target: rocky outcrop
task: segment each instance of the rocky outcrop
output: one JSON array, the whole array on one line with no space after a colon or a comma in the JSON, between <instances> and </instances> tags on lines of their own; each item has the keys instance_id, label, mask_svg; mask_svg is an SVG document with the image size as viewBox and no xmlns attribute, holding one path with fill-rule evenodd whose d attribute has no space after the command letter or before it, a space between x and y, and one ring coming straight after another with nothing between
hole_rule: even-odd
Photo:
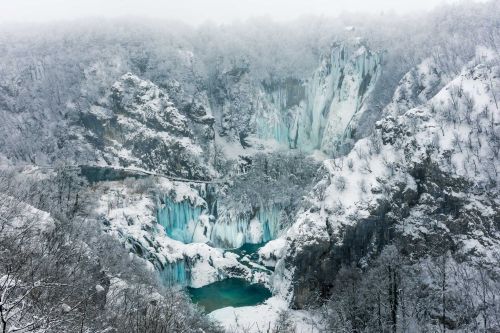
<instances>
[{"instance_id":1,"label":"rocky outcrop","mask_svg":"<svg viewBox=\"0 0 500 333\"><path fill-rule=\"evenodd\" d=\"M205 160L209 154L198 145L198 140L205 143L213 139L213 118L207 114L204 109L193 104L189 108L191 119L184 115L176 108L166 92L150 82L129 73L124 75L112 86L109 101L102 106L92 105L89 111L81 116L82 123L88 130L85 137L97 148L99 153L111 164L117 159L120 166L133 166L170 175L175 175L193 179L206 178L211 174L211 169L206 166ZM195 128L205 133L197 138L189 124L196 121L199 126Z\"/></svg>"}]
</instances>

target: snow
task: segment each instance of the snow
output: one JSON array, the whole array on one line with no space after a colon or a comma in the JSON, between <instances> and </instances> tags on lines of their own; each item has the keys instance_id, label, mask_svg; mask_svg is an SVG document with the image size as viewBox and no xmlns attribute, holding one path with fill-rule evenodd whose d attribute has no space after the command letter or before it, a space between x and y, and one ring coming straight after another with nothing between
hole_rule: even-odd
<instances>
[{"instance_id":1,"label":"snow","mask_svg":"<svg viewBox=\"0 0 500 333\"><path fill-rule=\"evenodd\" d=\"M216 310L210 313L209 317L221 323L224 328L229 332L240 333L257 333L270 331L279 317L280 312L286 311L296 326L295 333L312 333L321 332L320 327L313 323L312 314L306 311L293 310L289 310L286 301L276 296L270 298L260 305L234 308L235 307L228 307Z\"/></svg>"},{"instance_id":2,"label":"snow","mask_svg":"<svg viewBox=\"0 0 500 333\"><path fill-rule=\"evenodd\" d=\"M282 238L278 238L270 241L261 248L260 248L258 252L260 260L265 266L272 267L276 266L276 261L282 257L284 249L286 245L286 241Z\"/></svg>"},{"instance_id":3,"label":"snow","mask_svg":"<svg viewBox=\"0 0 500 333\"><path fill-rule=\"evenodd\" d=\"M480 62L483 63L487 63L495 60L498 56L498 52L490 48L485 47L479 44L476 48L476 54L475 58Z\"/></svg>"},{"instance_id":4,"label":"snow","mask_svg":"<svg viewBox=\"0 0 500 333\"><path fill-rule=\"evenodd\" d=\"M100 106L94 105L93 104L90 108L89 112L95 116L100 120L104 120L111 119L113 116L113 112L110 110L106 108Z\"/></svg>"},{"instance_id":5,"label":"snow","mask_svg":"<svg viewBox=\"0 0 500 333\"><path fill-rule=\"evenodd\" d=\"M258 219L256 218L252 218L254 219L251 219L249 224L248 227L248 232L249 236L248 237L249 243L257 244L258 243L263 239L263 229L262 225Z\"/></svg>"},{"instance_id":6,"label":"snow","mask_svg":"<svg viewBox=\"0 0 500 333\"><path fill-rule=\"evenodd\" d=\"M72 308L68 305L64 303L61 306L61 307L64 313L65 311L66 313L71 311Z\"/></svg>"},{"instance_id":7,"label":"snow","mask_svg":"<svg viewBox=\"0 0 500 333\"><path fill-rule=\"evenodd\" d=\"M48 232L55 228L55 221L48 212L42 211L11 196L0 193L0 222L2 222L2 233L18 233L17 229L30 224L30 229L34 231L44 232ZM32 221L36 221L36 223L32 223Z\"/></svg>"},{"instance_id":8,"label":"snow","mask_svg":"<svg viewBox=\"0 0 500 333\"><path fill-rule=\"evenodd\" d=\"M239 141L231 141L226 138L222 138L216 133L215 141L216 145L222 152L225 157L230 160L236 160L242 156L251 156L257 153L263 153L276 151L281 150L288 149L288 146L273 139L269 139L256 137L248 137L247 141L251 147L243 147Z\"/></svg>"}]
</instances>

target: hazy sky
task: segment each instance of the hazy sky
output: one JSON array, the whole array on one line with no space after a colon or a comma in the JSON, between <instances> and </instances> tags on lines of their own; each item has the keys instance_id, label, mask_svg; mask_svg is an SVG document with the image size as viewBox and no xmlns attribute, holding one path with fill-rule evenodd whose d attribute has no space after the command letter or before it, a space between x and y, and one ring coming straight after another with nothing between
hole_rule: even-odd
<instances>
[{"instance_id":1,"label":"hazy sky","mask_svg":"<svg viewBox=\"0 0 500 333\"><path fill-rule=\"evenodd\" d=\"M277 20L283 20L292 19L302 15L314 14L329 16L335 16L344 11L361 11L375 13L394 11L400 13L405 13L417 10L429 10L441 4L459 1L460 0L0 0L0 22L39 22L87 17L107 17L134 16L162 18L172 18L196 24L209 20L219 23L226 23L258 16L267 16Z\"/></svg>"}]
</instances>

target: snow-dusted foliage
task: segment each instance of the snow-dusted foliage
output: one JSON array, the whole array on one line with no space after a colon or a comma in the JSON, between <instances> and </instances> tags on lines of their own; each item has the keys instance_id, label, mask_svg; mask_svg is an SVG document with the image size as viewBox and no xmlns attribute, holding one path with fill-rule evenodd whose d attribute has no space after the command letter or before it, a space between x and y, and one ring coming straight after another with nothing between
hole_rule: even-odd
<instances>
[{"instance_id":1,"label":"snow-dusted foliage","mask_svg":"<svg viewBox=\"0 0 500 333\"><path fill-rule=\"evenodd\" d=\"M123 331L146 332L152 326L165 331L206 332L220 332L219 328L202 317L201 312L192 305L184 294L176 289L167 290L155 273L149 270L143 261L123 248L116 238L104 233L99 222L92 218L89 204L93 195L87 186L78 186L85 182L75 174L36 171L19 173L4 169L0 173L0 275L0 329L4 332L36 332L40 333L81 331L96 332Z\"/></svg>"}]
</instances>

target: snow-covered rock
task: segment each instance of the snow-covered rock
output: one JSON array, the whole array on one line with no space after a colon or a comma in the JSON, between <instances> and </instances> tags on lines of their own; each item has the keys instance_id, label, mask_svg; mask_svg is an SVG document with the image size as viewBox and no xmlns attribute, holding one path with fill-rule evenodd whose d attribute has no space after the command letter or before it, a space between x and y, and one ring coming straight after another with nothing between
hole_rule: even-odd
<instances>
[{"instance_id":1,"label":"snow-covered rock","mask_svg":"<svg viewBox=\"0 0 500 333\"><path fill-rule=\"evenodd\" d=\"M207 166L204 159L206 156L197 141L194 134L189 125L190 120L176 108L166 92L151 82L130 73L126 73L111 86L109 99L103 102L103 106L92 105L89 112L81 114L82 123L86 130L82 134L84 140L89 142L95 146L98 152L107 164L115 164L121 166L132 166L158 172L192 178L206 178L212 174L211 168Z\"/></svg>"}]
</instances>

